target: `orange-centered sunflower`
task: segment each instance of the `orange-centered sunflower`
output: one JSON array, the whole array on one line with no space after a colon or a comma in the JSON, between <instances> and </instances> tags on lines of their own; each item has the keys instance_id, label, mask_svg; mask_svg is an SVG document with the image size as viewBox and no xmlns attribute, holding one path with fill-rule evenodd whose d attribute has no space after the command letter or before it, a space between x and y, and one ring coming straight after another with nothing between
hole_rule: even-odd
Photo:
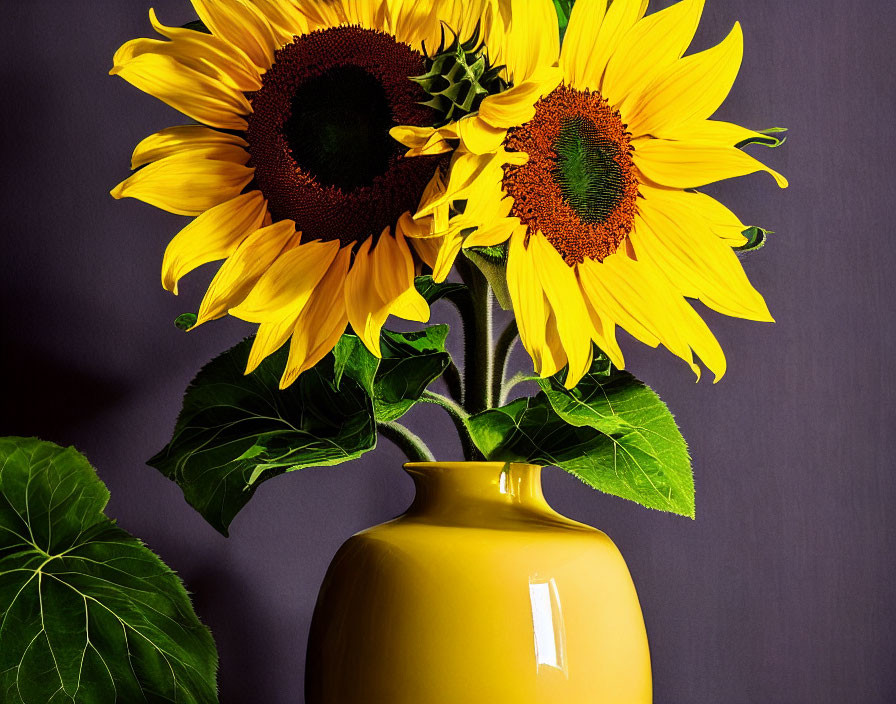
<instances>
[{"instance_id":1,"label":"orange-centered sunflower","mask_svg":"<svg viewBox=\"0 0 896 704\"><path fill-rule=\"evenodd\" d=\"M329 0L191 0L202 24L195 28L165 27L149 12L153 27L169 41L139 39L126 43L115 55L112 72L200 123L168 128L139 143L132 160L133 175L111 191L115 198L133 197L173 213L197 217L169 243L162 267L162 285L177 294L178 279L204 263L225 259L201 303L197 324L229 314L259 325L247 372L291 339L289 359L280 385L287 386L331 350L349 322L373 354L379 354L380 329L390 314L422 322L429 318L428 306L413 286L420 259L432 264L437 240L408 240L435 232L443 210L432 209L429 216L413 221L411 216L424 194L429 201L442 185L436 173L444 164L441 155L407 158L388 132L396 125L421 126L439 124L439 109L451 101L427 91L422 79L433 66L425 51L438 47L446 26L460 37L487 36L492 23L500 20L489 0L459 3L448 0Z\"/></svg>"},{"instance_id":2,"label":"orange-centered sunflower","mask_svg":"<svg viewBox=\"0 0 896 704\"><path fill-rule=\"evenodd\" d=\"M717 47L682 58L697 28L705 0L685 0L645 18L647 0L583 0L576 1L561 50L555 10L550 0L512 0L510 26L501 54L514 87L484 99L478 112L434 131L400 127L392 131L415 155L448 151L458 139L447 184L422 204L417 217L429 217L447 204L453 208L435 268L436 278L444 278L461 247L507 245L507 282L522 341L541 376L552 375L568 364L566 383L571 389L590 367L594 342L621 368L624 359L614 336L617 325L651 346L662 344L698 371L694 352L719 379L726 369L721 346L685 298L695 298L723 314L761 321L772 320L762 296L751 286L732 248L745 243L744 224L722 204L695 189L710 183L765 170L784 188L786 179L734 146L763 135L733 124L708 119L726 99L742 59L742 33L738 24Z\"/></svg>"}]
</instances>

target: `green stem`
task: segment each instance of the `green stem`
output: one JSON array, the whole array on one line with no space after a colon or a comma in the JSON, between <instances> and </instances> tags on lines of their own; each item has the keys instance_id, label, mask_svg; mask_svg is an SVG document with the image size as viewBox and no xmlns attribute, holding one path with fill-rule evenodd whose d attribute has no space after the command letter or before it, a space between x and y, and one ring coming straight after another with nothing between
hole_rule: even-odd
<instances>
[{"instance_id":1,"label":"green stem","mask_svg":"<svg viewBox=\"0 0 896 704\"><path fill-rule=\"evenodd\" d=\"M509 393L515 386L529 379L527 375L521 372L518 372L512 377L504 382L501 389L499 397L499 404L503 406L506 404Z\"/></svg>"},{"instance_id":2,"label":"green stem","mask_svg":"<svg viewBox=\"0 0 896 704\"><path fill-rule=\"evenodd\" d=\"M465 460L471 461L476 457L478 452L474 445L470 434L466 424L466 419L470 416L460 405L451 399L439 394L429 391L425 391L420 400L424 402L432 403L440 406L448 413L452 420L458 433L461 443Z\"/></svg>"},{"instance_id":3,"label":"green stem","mask_svg":"<svg viewBox=\"0 0 896 704\"><path fill-rule=\"evenodd\" d=\"M457 263L458 271L469 289L471 306L464 320L465 346L464 373L464 409L472 415L491 408L492 379L494 371L494 361L492 305L492 294L491 289L484 275L471 263L458 258ZM461 316L466 312L461 310Z\"/></svg>"},{"instance_id":4,"label":"green stem","mask_svg":"<svg viewBox=\"0 0 896 704\"><path fill-rule=\"evenodd\" d=\"M452 361L445 370L442 377L451 398L459 404L463 402L463 384L460 372L456 364Z\"/></svg>"},{"instance_id":5,"label":"green stem","mask_svg":"<svg viewBox=\"0 0 896 704\"><path fill-rule=\"evenodd\" d=\"M434 461L433 455L423 440L403 425L396 422L381 422L377 424L378 431L402 450L410 462L423 461Z\"/></svg>"},{"instance_id":6,"label":"green stem","mask_svg":"<svg viewBox=\"0 0 896 704\"><path fill-rule=\"evenodd\" d=\"M494 372L492 380L491 399L492 406L499 406L504 404L504 380L506 376L506 369L510 354L518 338L518 327L515 319L512 319L499 337L495 350Z\"/></svg>"},{"instance_id":7,"label":"green stem","mask_svg":"<svg viewBox=\"0 0 896 704\"><path fill-rule=\"evenodd\" d=\"M474 320L475 316L473 299L470 288L467 286L461 289L457 289L446 295L447 299L455 306L461 318L464 346L464 374L460 384L461 394L458 400L466 410L468 401L468 394L471 388L467 383L469 379L467 374L469 363L475 353L475 339Z\"/></svg>"}]
</instances>

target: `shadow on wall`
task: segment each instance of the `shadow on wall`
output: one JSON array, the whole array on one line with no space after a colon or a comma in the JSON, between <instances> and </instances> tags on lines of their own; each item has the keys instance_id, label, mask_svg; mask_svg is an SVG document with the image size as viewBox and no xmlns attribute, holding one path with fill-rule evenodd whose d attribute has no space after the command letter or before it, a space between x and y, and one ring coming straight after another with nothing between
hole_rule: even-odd
<instances>
[{"instance_id":1,"label":"shadow on wall","mask_svg":"<svg viewBox=\"0 0 896 704\"><path fill-rule=\"evenodd\" d=\"M243 704L247 702L274 702L283 694L274 689L278 682L283 683L282 673L275 676L271 669L284 658L283 652L274 652L274 638L268 637L274 625L266 623L277 611L262 603L252 588L248 579L243 579L234 571L209 563L198 569L190 577L188 583L194 606L201 619L212 631L220 657L218 676L218 685L221 704ZM295 690L301 697L305 645L304 637L309 625L306 621L293 624L292 630L298 635L291 658L296 665L290 676L294 681Z\"/></svg>"}]
</instances>

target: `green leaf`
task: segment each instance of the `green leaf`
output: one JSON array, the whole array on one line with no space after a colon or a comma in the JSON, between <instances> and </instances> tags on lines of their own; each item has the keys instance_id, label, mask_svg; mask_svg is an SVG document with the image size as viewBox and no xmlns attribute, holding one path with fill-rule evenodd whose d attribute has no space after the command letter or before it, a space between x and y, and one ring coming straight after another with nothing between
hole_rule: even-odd
<instances>
[{"instance_id":1,"label":"green leaf","mask_svg":"<svg viewBox=\"0 0 896 704\"><path fill-rule=\"evenodd\" d=\"M447 325L436 325L419 332L397 333L383 330L381 340L382 359L373 356L355 335L345 333L334 350L336 385L341 388L343 376L348 376L363 387L372 399L377 422L387 422L396 420L406 413L420 398L428 386L443 373L450 362L450 356L445 349L445 342L449 329Z\"/></svg>"},{"instance_id":2,"label":"green leaf","mask_svg":"<svg viewBox=\"0 0 896 704\"><path fill-rule=\"evenodd\" d=\"M748 138L734 146L741 148L751 144L760 144L769 148L777 148L786 142L786 136L778 137L774 135L780 134L783 135L787 132L787 128L777 127L773 127L762 130L758 130L759 136Z\"/></svg>"},{"instance_id":3,"label":"green leaf","mask_svg":"<svg viewBox=\"0 0 896 704\"><path fill-rule=\"evenodd\" d=\"M188 389L170 443L148 462L181 487L188 502L213 526L225 536L233 518L251 498L260 483L283 473L308 467L333 465L357 458L375 447L377 437L371 398L361 385L352 378L343 378L337 388L334 373L334 356L330 354L285 390L279 390L279 379L286 362L287 346L265 359L253 374L243 375L252 343L251 337L215 359L202 369Z\"/></svg>"},{"instance_id":4,"label":"green leaf","mask_svg":"<svg viewBox=\"0 0 896 704\"><path fill-rule=\"evenodd\" d=\"M415 277L415 286L417 290L430 305L443 298L450 298L451 296L459 293L467 288L464 284L449 282L436 283L431 275Z\"/></svg>"},{"instance_id":5,"label":"green leaf","mask_svg":"<svg viewBox=\"0 0 896 704\"><path fill-rule=\"evenodd\" d=\"M9 704L108 704L128 702L177 702L181 704L217 703L216 684L217 653L210 632L198 621L180 579L146 547L103 514L110 494L86 459L72 447L67 449L32 438L0 438L0 681L0 701Z\"/></svg>"},{"instance_id":6,"label":"green leaf","mask_svg":"<svg viewBox=\"0 0 896 704\"><path fill-rule=\"evenodd\" d=\"M475 443L488 459L499 461L522 461L560 466L594 488L638 503L645 506L690 517L694 517L694 484L687 447L669 410L654 392L629 374L613 369L604 356L599 356L590 371L573 390L564 389L561 376L537 380L543 390L533 397L520 399L502 408L485 411L469 419L468 426Z\"/></svg>"},{"instance_id":7,"label":"green leaf","mask_svg":"<svg viewBox=\"0 0 896 704\"><path fill-rule=\"evenodd\" d=\"M553 0L554 5L557 12L560 31L560 38L562 43L567 28L572 10L575 0Z\"/></svg>"}]
</instances>

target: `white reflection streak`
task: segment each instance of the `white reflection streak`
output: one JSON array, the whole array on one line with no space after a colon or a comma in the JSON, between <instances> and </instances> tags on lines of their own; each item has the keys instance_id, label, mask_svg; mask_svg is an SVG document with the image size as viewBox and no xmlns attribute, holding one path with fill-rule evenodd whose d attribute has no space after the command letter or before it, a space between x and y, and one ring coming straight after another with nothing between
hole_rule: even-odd
<instances>
[{"instance_id":1,"label":"white reflection streak","mask_svg":"<svg viewBox=\"0 0 896 704\"><path fill-rule=\"evenodd\" d=\"M566 671L566 665L564 656L565 632L558 594L554 578L544 582L530 582L529 587L533 621L536 660L537 666L549 666Z\"/></svg>"}]
</instances>

